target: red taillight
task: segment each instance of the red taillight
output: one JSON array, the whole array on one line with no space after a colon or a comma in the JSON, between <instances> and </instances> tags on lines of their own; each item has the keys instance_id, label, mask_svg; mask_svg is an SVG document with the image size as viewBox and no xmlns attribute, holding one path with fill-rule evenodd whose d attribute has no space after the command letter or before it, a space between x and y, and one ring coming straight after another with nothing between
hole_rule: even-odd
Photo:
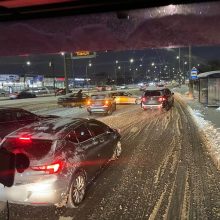
<instances>
[{"instance_id":1,"label":"red taillight","mask_svg":"<svg viewBox=\"0 0 220 220\"><path fill-rule=\"evenodd\" d=\"M166 98L164 97L159 97L158 100L160 102L162 102L166 100Z\"/></svg>"},{"instance_id":2,"label":"red taillight","mask_svg":"<svg viewBox=\"0 0 220 220\"><path fill-rule=\"evenodd\" d=\"M31 140L31 138L29 137L19 137L20 142L21 141L30 142Z\"/></svg>"},{"instance_id":3,"label":"red taillight","mask_svg":"<svg viewBox=\"0 0 220 220\"><path fill-rule=\"evenodd\" d=\"M147 100L147 98L146 97L142 97L142 102L146 102Z\"/></svg>"},{"instance_id":4,"label":"red taillight","mask_svg":"<svg viewBox=\"0 0 220 220\"><path fill-rule=\"evenodd\" d=\"M63 166L62 162L58 162L50 165L38 166L31 167L33 170L38 171L43 171L49 174L51 174L58 173L62 168L62 164Z\"/></svg>"}]
</instances>

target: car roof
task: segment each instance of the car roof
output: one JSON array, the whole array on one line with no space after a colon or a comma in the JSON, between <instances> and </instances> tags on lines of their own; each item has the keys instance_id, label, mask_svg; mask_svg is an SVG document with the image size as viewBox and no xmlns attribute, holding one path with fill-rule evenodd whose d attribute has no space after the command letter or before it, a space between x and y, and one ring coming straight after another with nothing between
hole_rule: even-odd
<instances>
[{"instance_id":1,"label":"car roof","mask_svg":"<svg viewBox=\"0 0 220 220\"><path fill-rule=\"evenodd\" d=\"M163 87L150 87L146 89L145 92L148 91L160 91L168 88Z\"/></svg>"},{"instance_id":2,"label":"car roof","mask_svg":"<svg viewBox=\"0 0 220 220\"><path fill-rule=\"evenodd\" d=\"M11 111L25 111L30 112L22 108L10 107L6 107L0 106L0 110ZM34 114L33 112L32 114Z\"/></svg>"},{"instance_id":3,"label":"car roof","mask_svg":"<svg viewBox=\"0 0 220 220\"><path fill-rule=\"evenodd\" d=\"M21 128L6 136L8 138L18 137L25 136L29 136L34 139L57 140L56 139L62 138L66 135L65 131L69 126L73 126L76 127L84 122L88 121L88 119L78 118L62 117L64 118L58 118L40 121L39 122L35 122L22 128Z\"/></svg>"}]
</instances>

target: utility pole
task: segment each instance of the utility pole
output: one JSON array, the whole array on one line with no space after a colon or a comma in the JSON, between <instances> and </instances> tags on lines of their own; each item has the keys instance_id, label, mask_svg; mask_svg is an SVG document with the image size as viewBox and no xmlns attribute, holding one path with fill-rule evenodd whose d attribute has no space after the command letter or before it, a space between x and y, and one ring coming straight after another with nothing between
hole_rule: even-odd
<instances>
[{"instance_id":1,"label":"utility pole","mask_svg":"<svg viewBox=\"0 0 220 220\"><path fill-rule=\"evenodd\" d=\"M181 60L181 50L179 46L179 61L178 59L179 63L178 71L179 73L179 87L181 83L181 66L180 68Z\"/></svg>"},{"instance_id":2,"label":"utility pole","mask_svg":"<svg viewBox=\"0 0 220 220\"><path fill-rule=\"evenodd\" d=\"M67 67L66 59L67 59L66 53L65 52L63 56L64 58L64 72L65 82L65 86L66 94L68 94L69 90L68 82Z\"/></svg>"},{"instance_id":3,"label":"utility pole","mask_svg":"<svg viewBox=\"0 0 220 220\"><path fill-rule=\"evenodd\" d=\"M189 97L192 98L193 98L194 93L193 89L194 91L193 84L193 80L191 78L191 72L192 68L191 59L191 44L189 47L189 61L188 59L189 65Z\"/></svg>"}]
</instances>

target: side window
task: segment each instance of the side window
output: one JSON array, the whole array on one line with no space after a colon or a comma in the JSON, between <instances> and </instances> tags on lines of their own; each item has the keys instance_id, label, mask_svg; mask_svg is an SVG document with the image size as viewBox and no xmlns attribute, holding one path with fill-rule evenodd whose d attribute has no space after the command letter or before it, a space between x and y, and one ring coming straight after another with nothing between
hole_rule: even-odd
<instances>
[{"instance_id":1,"label":"side window","mask_svg":"<svg viewBox=\"0 0 220 220\"><path fill-rule=\"evenodd\" d=\"M88 129L85 125L81 125L75 129L76 138L77 138L79 142L83 142L91 138L92 137Z\"/></svg>"},{"instance_id":2,"label":"side window","mask_svg":"<svg viewBox=\"0 0 220 220\"><path fill-rule=\"evenodd\" d=\"M97 136L106 132L107 130L107 126L106 126L103 124L95 122L90 122L88 123L89 127L89 128L94 136Z\"/></svg>"},{"instance_id":3,"label":"side window","mask_svg":"<svg viewBox=\"0 0 220 220\"><path fill-rule=\"evenodd\" d=\"M22 111L14 113L16 114L17 121L18 120L33 120L35 118L34 115L28 112Z\"/></svg>"},{"instance_id":4,"label":"side window","mask_svg":"<svg viewBox=\"0 0 220 220\"><path fill-rule=\"evenodd\" d=\"M14 119L12 113L8 112L0 112L0 122L4 122L13 121Z\"/></svg>"},{"instance_id":5,"label":"side window","mask_svg":"<svg viewBox=\"0 0 220 220\"><path fill-rule=\"evenodd\" d=\"M66 139L74 143L78 143L78 141L75 131L71 131L66 137Z\"/></svg>"}]
</instances>

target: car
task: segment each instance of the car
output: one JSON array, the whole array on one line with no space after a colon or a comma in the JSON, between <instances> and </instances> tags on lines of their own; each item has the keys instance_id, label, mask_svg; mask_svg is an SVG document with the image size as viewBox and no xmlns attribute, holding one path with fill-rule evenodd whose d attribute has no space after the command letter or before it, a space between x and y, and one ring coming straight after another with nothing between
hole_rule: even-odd
<instances>
[{"instance_id":1,"label":"car","mask_svg":"<svg viewBox=\"0 0 220 220\"><path fill-rule=\"evenodd\" d=\"M103 113L107 115L111 115L114 110L115 112L116 108L116 102L114 98L111 93L100 93L96 94L92 94L90 98L87 103L87 111L89 112L89 116L90 115L94 113Z\"/></svg>"},{"instance_id":2,"label":"car","mask_svg":"<svg viewBox=\"0 0 220 220\"><path fill-rule=\"evenodd\" d=\"M0 89L0 96L5 96L9 93L3 89Z\"/></svg>"},{"instance_id":3,"label":"car","mask_svg":"<svg viewBox=\"0 0 220 220\"><path fill-rule=\"evenodd\" d=\"M28 91L31 93L38 95L46 95L51 93L49 89L46 87L32 87L34 88L30 88Z\"/></svg>"},{"instance_id":4,"label":"car","mask_svg":"<svg viewBox=\"0 0 220 220\"><path fill-rule=\"evenodd\" d=\"M136 96L128 92L124 92L120 91L118 92L113 92L111 93L113 97L115 97L116 104L140 104L141 97Z\"/></svg>"},{"instance_id":5,"label":"car","mask_svg":"<svg viewBox=\"0 0 220 220\"><path fill-rule=\"evenodd\" d=\"M57 96L62 95L66 95L66 89L64 88L57 88L55 91L55 95ZM70 90L68 90L68 93L72 93L72 91Z\"/></svg>"},{"instance_id":6,"label":"car","mask_svg":"<svg viewBox=\"0 0 220 220\"><path fill-rule=\"evenodd\" d=\"M12 133L5 138L0 147L4 148L13 153L19 152L25 154L30 159L30 167L22 173L16 171L13 188L0 188L0 200L4 199L6 193L9 203L32 205L55 205L59 207L66 206L71 208L76 207L82 202L85 196L87 186L97 175L97 173L104 164L119 157L122 151L120 139L121 137L118 131L101 122L94 119L89 120L80 118L59 118L31 124Z\"/></svg>"},{"instance_id":7,"label":"car","mask_svg":"<svg viewBox=\"0 0 220 220\"><path fill-rule=\"evenodd\" d=\"M57 104L60 105L64 107L69 107L67 106L71 107L82 106L86 105L89 99L89 96L84 93L82 95L82 100L79 100L78 98L78 94L76 93L71 93L69 94L68 94L64 96L58 98Z\"/></svg>"},{"instance_id":8,"label":"car","mask_svg":"<svg viewBox=\"0 0 220 220\"><path fill-rule=\"evenodd\" d=\"M51 118L56 118L59 116L47 115L43 116L41 115L37 115L30 112L21 108L5 107L0 107L0 138L1 140L8 134L26 125L34 122L43 120Z\"/></svg>"},{"instance_id":9,"label":"car","mask_svg":"<svg viewBox=\"0 0 220 220\"><path fill-rule=\"evenodd\" d=\"M163 109L168 110L173 106L174 102L174 96L173 98L174 93L173 93L167 88L156 88L154 89L150 89L145 91L142 96L141 101L141 107L143 110L152 109L158 109L162 110Z\"/></svg>"},{"instance_id":10,"label":"car","mask_svg":"<svg viewBox=\"0 0 220 220\"><path fill-rule=\"evenodd\" d=\"M128 89L128 86L124 84L119 87L121 89Z\"/></svg>"},{"instance_id":11,"label":"car","mask_svg":"<svg viewBox=\"0 0 220 220\"><path fill-rule=\"evenodd\" d=\"M31 98L36 98L36 94L33 93L29 91L25 90L24 91L13 93L9 95L9 98L12 99L16 99Z\"/></svg>"}]
</instances>

